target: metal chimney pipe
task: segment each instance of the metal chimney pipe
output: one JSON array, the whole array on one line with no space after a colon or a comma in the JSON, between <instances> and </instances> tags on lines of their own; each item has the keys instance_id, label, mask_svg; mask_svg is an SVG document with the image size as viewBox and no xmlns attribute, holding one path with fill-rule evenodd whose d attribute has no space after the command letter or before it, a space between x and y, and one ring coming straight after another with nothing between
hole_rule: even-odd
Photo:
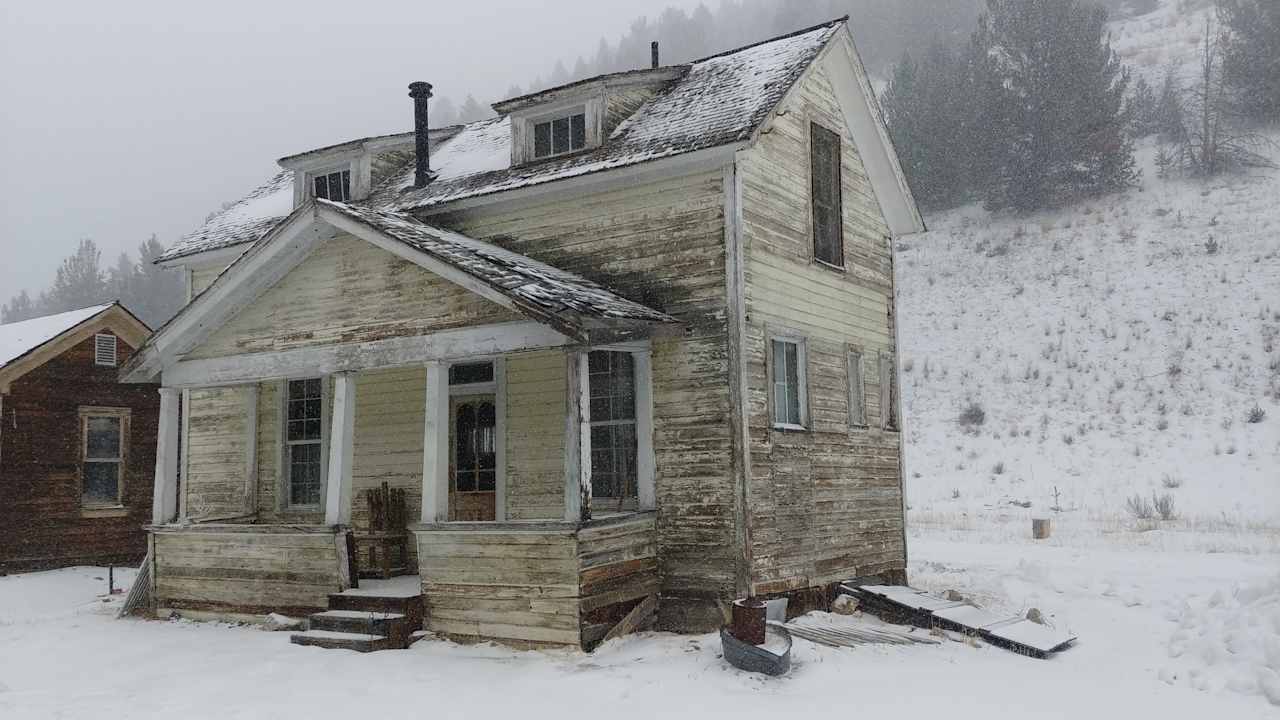
<instances>
[{"instance_id":1,"label":"metal chimney pipe","mask_svg":"<svg viewBox=\"0 0 1280 720\"><path fill-rule=\"evenodd\" d=\"M659 45L658 41L653 41L651 44L651 67L655 69L660 66L659 57Z\"/></svg>"},{"instance_id":2,"label":"metal chimney pipe","mask_svg":"<svg viewBox=\"0 0 1280 720\"><path fill-rule=\"evenodd\" d=\"M429 100L432 96L432 85L426 82L418 81L409 84L409 95L414 101L415 153L416 157L414 186L420 188L425 187L431 180L431 174L429 158L429 134L428 111Z\"/></svg>"}]
</instances>

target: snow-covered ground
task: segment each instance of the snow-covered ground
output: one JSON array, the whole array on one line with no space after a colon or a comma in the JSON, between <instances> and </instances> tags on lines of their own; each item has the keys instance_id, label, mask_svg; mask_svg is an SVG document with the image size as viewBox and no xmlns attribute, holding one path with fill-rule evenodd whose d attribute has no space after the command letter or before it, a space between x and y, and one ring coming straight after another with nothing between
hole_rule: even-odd
<instances>
[{"instance_id":1,"label":"snow-covered ground","mask_svg":"<svg viewBox=\"0 0 1280 720\"><path fill-rule=\"evenodd\" d=\"M467 647L429 638L406 650L368 654L294 646L285 633L207 623L112 619L118 599L102 602L105 575L101 569L80 568L0 578L0 718L157 718L186 720L260 718L436 717L610 718L703 717L760 718L850 712L864 717L937 718L1258 718L1277 716L1262 687L1280 704L1280 590L1274 566L1245 555L1064 548L1017 541L995 546L915 535L911 542L914 583L933 590L955 589L990 607L1013 612L1038 607L1051 622L1079 634L1079 644L1048 660L1036 660L976 643L949 641L937 646L868 646L836 650L796 639L792 673L777 679L737 671L722 661L717 637L648 633L610 642L593 654L515 651L490 645Z\"/></svg>"}]
</instances>

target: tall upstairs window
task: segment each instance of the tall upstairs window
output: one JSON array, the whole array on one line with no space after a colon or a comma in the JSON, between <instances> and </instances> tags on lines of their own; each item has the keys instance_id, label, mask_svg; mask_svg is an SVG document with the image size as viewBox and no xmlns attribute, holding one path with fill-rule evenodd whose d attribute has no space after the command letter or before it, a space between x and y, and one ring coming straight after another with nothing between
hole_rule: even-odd
<instances>
[{"instance_id":1,"label":"tall upstairs window","mask_svg":"<svg viewBox=\"0 0 1280 720\"><path fill-rule=\"evenodd\" d=\"M585 113L580 112L540 122L533 123L534 159L540 159L582 150L586 147L586 132Z\"/></svg>"},{"instance_id":2,"label":"tall upstairs window","mask_svg":"<svg viewBox=\"0 0 1280 720\"><path fill-rule=\"evenodd\" d=\"M811 123L811 192L814 256L816 260L837 267L844 267L842 232L841 171L841 144L839 135L815 123Z\"/></svg>"},{"instance_id":3,"label":"tall upstairs window","mask_svg":"<svg viewBox=\"0 0 1280 720\"><path fill-rule=\"evenodd\" d=\"M316 174L312 176L313 194L314 198L321 198L339 202L346 202L350 200L350 170L336 170L332 172Z\"/></svg>"}]
</instances>

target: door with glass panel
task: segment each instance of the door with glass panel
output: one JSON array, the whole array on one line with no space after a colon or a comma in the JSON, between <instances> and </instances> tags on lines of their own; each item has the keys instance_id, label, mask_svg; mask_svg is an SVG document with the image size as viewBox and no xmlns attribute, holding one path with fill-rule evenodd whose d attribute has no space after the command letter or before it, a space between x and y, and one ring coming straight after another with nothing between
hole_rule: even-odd
<instances>
[{"instance_id":1,"label":"door with glass panel","mask_svg":"<svg viewBox=\"0 0 1280 720\"><path fill-rule=\"evenodd\" d=\"M450 487L449 518L454 521L492 521L496 519L497 444L500 440L497 436L495 399L493 395L475 395L450 398Z\"/></svg>"}]
</instances>

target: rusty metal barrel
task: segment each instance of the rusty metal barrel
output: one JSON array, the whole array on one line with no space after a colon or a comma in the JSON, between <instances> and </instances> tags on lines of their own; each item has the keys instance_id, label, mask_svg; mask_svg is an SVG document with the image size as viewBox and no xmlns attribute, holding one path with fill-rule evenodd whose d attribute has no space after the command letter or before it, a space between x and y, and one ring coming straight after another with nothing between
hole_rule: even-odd
<instances>
[{"instance_id":1,"label":"rusty metal barrel","mask_svg":"<svg viewBox=\"0 0 1280 720\"><path fill-rule=\"evenodd\" d=\"M732 618L729 632L740 641L754 645L762 645L765 641L766 609L765 603L753 597L735 600L732 605Z\"/></svg>"}]
</instances>

